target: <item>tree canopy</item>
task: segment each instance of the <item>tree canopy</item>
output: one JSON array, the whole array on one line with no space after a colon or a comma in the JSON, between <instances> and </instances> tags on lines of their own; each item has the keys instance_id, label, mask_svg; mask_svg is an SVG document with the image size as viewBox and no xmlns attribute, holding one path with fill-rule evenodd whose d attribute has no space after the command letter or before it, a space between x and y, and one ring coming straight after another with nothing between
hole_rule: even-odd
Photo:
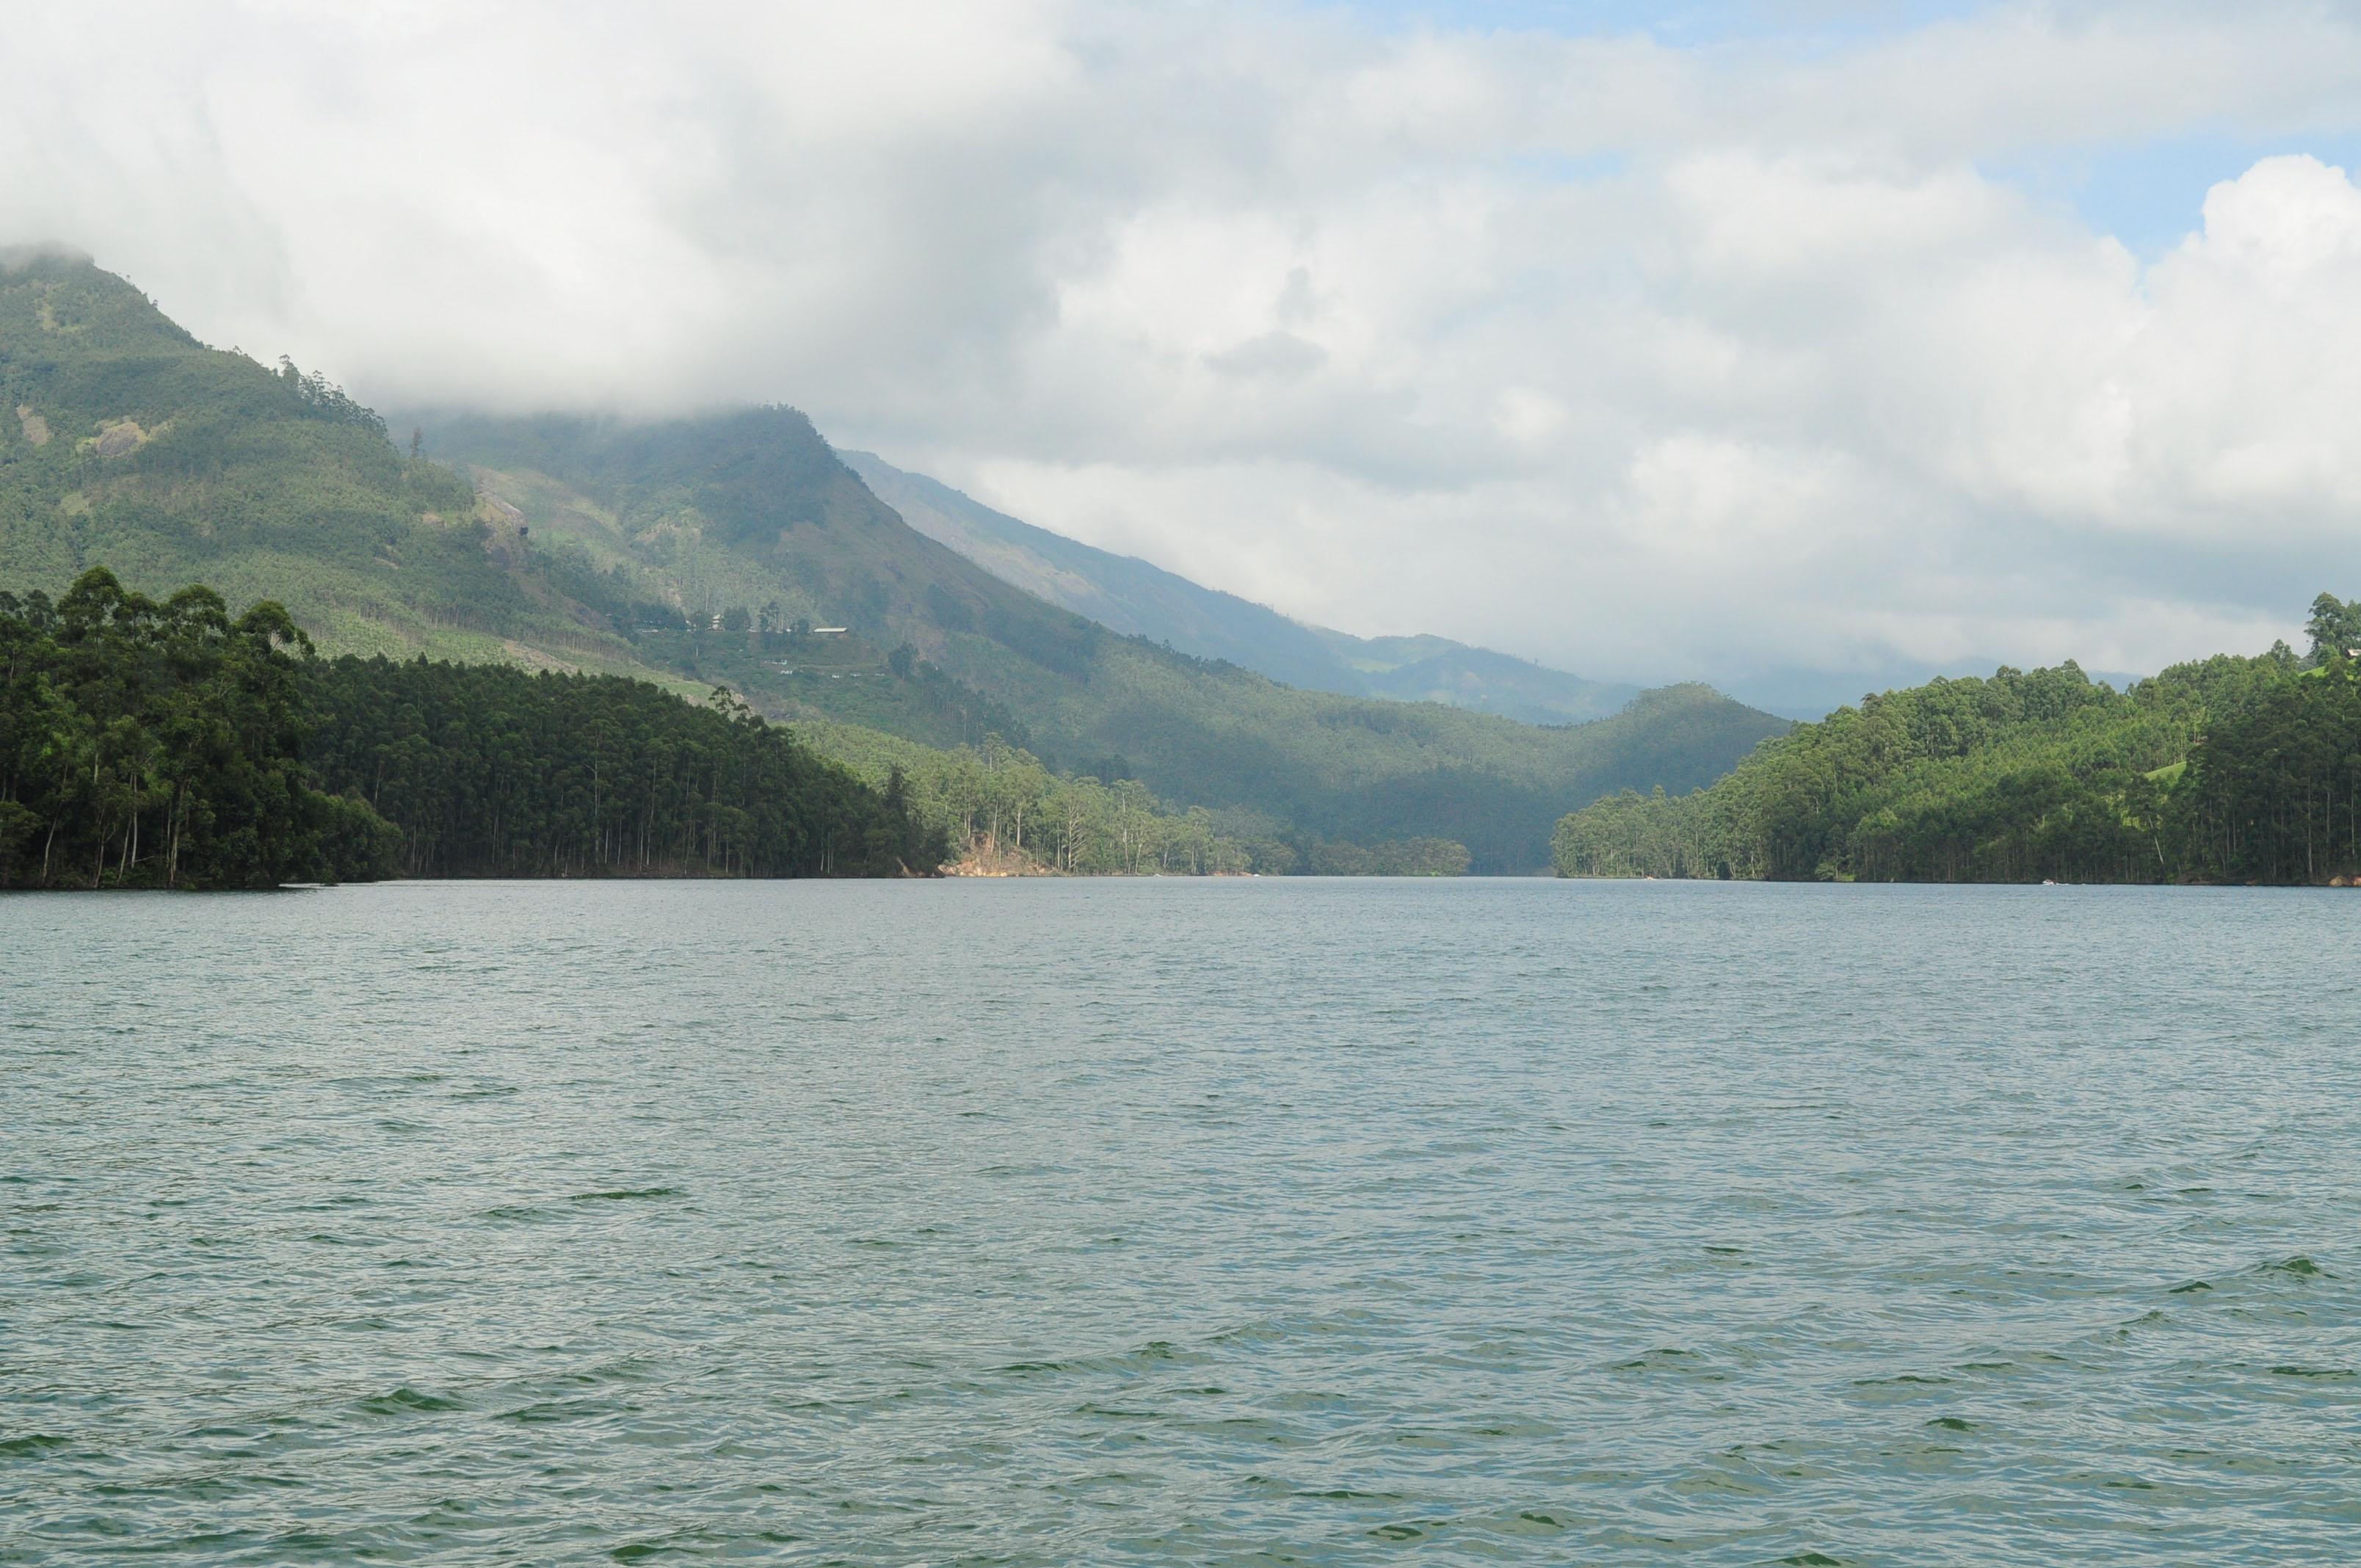
<instances>
[{"instance_id":1,"label":"tree canopy","mask_svg":"<svg viewBox=\"0 0 2361 1568\"><path fill-rule=\"evenodd\" d=\"M300 755L306 725L302 677L310 642L278 604L265 600L233 619L217 593L188 587L160 602L125 590L110 571L89 570L54 605L42 594L0 597L0 886L253 887L290 881L373 876L386 868L392 831L368 808L313 788Z\"/></svg>"},{"instance_id":2,"label":"tree canopy","mask_svg":"<svg viewBox=\"0 0 2361 1568\"><path fill-rule=\"evenodd\" d=\"M859 875L931 872L945 857L944 840L911 817L903 785L875 790L721 692L701 707L641 681L380 658L322 661L281 606L264 600L235 618L210 587L187 587L160 602L126 590L109 570L93 568L59 598L0 594L0 886L234 888L397 875Z\"/></svg>"},{"instance_id":3,"label":"tree canopy","mask_svg":"<svg viewBox=\"0 0 2361 1568\"><path fill-rule=\"evenodd\" d=\"M2119 693L2072 666L1930 684L1873 696L1763 744L1724 781L1687 795L1619 794L1564 817L1553 839L1559 874L1916 881L2314 882L2361 872L2361 680L2356 680L2355 607L2324 594L2312 606L2313 654L2301 661L2283 646L2253 659L2224 656L2174 667Z\"/></svg>"}]
</instances>

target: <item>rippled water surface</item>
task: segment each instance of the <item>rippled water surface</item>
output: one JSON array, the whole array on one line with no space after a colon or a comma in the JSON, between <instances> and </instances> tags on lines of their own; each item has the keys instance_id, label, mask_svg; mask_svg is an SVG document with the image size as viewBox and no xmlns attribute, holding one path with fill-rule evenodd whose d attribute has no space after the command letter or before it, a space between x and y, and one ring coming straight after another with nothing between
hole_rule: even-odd
<instances>
[{"instance_id":1,"label":"rippled water surface","mask_svg":"<svg viewBox=\"0 0 2361 1568\"><path fill-rule=\"evenodd\" d=\"M732 1559L857 1563L2349 1563L2361 1537L2361 905L2353 894L1409 883L1104 883L404 885L247 897L71 896L0 899L0 1561L514 1562Z\"/></svg>"}]
</instances>

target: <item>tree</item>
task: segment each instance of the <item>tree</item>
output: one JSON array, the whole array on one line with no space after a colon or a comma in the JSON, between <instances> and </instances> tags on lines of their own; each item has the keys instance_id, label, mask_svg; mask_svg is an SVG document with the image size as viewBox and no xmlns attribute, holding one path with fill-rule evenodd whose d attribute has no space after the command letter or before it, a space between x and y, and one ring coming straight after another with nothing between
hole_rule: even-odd
<instances>
[{"instance_id":1,"label":"tree","mask_svg":"<svg viewBox=\"0 0 2361 1568\"><path fill-rule=\"evenodd\" d=\"M2315 665L2361 653L2361 599L2347 603L2324 591L2313 600L2306 628L2312 642L2310 658Z\"/></svg>"},{"instance_id":2,"label":"tree","mask_svg":"<svg viewBox=\"0 0 2361 1568\"><path fill-rule=\"evenodd\" d=\"M1620 795L1566 816L1554 836L1556 867L1563 875L1729 876L1839 880L2147 882L2185 880L2315 883L2361 871L2361 671L2347 651L2358 643L2356 606L2324 594L2312 606L2312 659L2300 662L2282 643L2257 658L2222 657L2171 668L2121 693L2089 680L2078 668L1997 672L1989 680L1945 680L1872 697L1762 746L1722 782L1688 796Z\"/></svg>"},{"instance_id":3,"label":"tree","mask_svg":"<svg viewBox=\"0 0 2361 1568\"><path fill-rule=\"evenodd\" d=\"M313 789L299 755L307 725L298 683L310 641L281 608L266 600L232 620L218 594L187 587L160 603L128 590L105 568L92 568L57 602L0 595L0 651L6 652L7 699L0 712L0 884L116 886L267 886L284 881L378 874L382 825Z\"/></svg>"}]
</instances>

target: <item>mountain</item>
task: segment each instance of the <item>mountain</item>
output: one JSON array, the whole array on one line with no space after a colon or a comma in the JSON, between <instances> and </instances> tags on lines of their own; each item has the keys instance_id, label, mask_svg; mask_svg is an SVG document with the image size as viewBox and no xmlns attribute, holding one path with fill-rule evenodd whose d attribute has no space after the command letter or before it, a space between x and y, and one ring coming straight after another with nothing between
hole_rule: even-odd
<instances>
[{"instance_id":1,"label":"mountain","mask_svg":"<svg viewBox=\"0 0 2361 1568\"><path fill-rule=\"evenodd\" d=\"M840 450L841 460L915 529L960 553L1005 582L1107 626L1206 659L1227 661L1290 685L1346 695L1437 702L1539 724L1579 723L1614 714L1640 693L1634 686L1595 682L1501 653L1433 636L1365 638L1304 624L1238 596L1208 588L1137 558L1097 549L1003 514L932 478L895 467L872 453Z\"/></svg>"},{"instance_id":2,"label":"mountain","mask_svg":"<svg viewBox=\"0 0 2361 1568\"><path fill-rule=\"evenodd\" d=\"M129 284L70 254L22 250L0 252L0 583L60 592L87 565L112 565L133 588L161 593L200 579L239 605L265 598L285 600L314 637L332 650L494 661L532 649L562 649L577 662L631 663L631 648L549 590L482 519L472 486L442 465L405 458L389 441L381 422L317 378L202 345Z\"/></svg>"},{"instance_id":3,"label":"mountain","mask_svg":"<svg viewBox=\"0 0 2361 1568\"><path fill-rule=\"evenodd\" d=\"M0 261L0 582L58 592L85 565L104 563L142 592L205 580L235 602L279 598L324 649L640 674L682 690L726 683L774 717L829 717L939 746L998 733L1071 769L1138 779L1161 796L1310 839L1456 839L1485 872L1543 867L1550 827L1564 811L1627 785L1687 788L1711 781L1784 723L1696 685L1648 693L1613 717L1574 728L1539 728L1457 708L1291 688L1235 663L1195 657L1104 625L1018 588L911 527L840 461L800 412L764 407L638 425L569 417L504 419L453 412L420 414L417 449L319 378L204 347L127 284L77 258L16 253Z\"/></svg>"},{"instance_id":4,"label":"mountain","mask_svg":"<svg viewBox=\"0 0 2361 1568\"><path fill-rule=\"evenodd\" d=\"M1466 844L1479 871L1527 871L1546 864L1547 833L1569 797L1589 800L1629 775L1673 785L1710 781L1783 723L1696 685L1646 694L1612 717L1573 728L1542 728L1430 702L1400 703L1290 687L1234 663L1200 658L1113 628L1033 596L912 527L842 464L800 413L770 408L634 426L577 418L501 419L447 412L420 416L432 451L466 466L483 493L526 521L547 571L579 599L640 600L672 592L700 624L736 612L755 626L808 619L877 648L907 647L914 674L934 673L1022 722L1030 747L1069 765L1137 777L1167 799L1251 814L1311 835L1363 842L1434 835ZM895 730L898 720L870 707L877 687L786 675L780 661L740 660L718 670L757 702L807 707Z\"/></svg>"}]
</instances>

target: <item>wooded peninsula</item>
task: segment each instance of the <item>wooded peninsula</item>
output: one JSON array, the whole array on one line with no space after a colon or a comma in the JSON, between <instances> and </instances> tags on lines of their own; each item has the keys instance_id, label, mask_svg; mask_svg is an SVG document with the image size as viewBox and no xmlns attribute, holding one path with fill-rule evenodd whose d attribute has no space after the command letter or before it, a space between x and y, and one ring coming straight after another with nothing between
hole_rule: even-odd
<instances>
[{"instance_id":1,"label":"wooded peninsula","mask_svg":"<svg viewBox=\"0 0 2361 1568\"><path fill-rule=\"evenodd\" d=\"M2067 665L1931 684L1874 696L1762 744L1724 780L1684 796L1626 791L1565 817L1553 838L1559 875L1813 881L2327 883L2361 879L2361 602L2322 594L2312 606L2305 656L2281 643L2259 657L2222 656L2173 667L2119 692Z\"/></svg>"},{"instance_id":2,"label":"wooded peninsula","mask_svg":"<svg viewBox=\"0 0 2361 1568\"><path fill-rule=\"evenodd\" d=\"M128 590L105 568L92 568L60 598L0 593L0 887L244 888L392 877L883 876L931 874L948 862L996 872L1117 874L1321 872L1332 874L1462 874L1468 851L1448 839L1411 839L1368 846L1282 838L1277 825L1168 807L1112 759L1101 774L1062 775L992 734L976 747L932 748L849 725L775 725L719 685L701 703L632 677L411 659L317 657L306 633L272 600L233 617L218 593L192 585L159 601Z\"/></svg>"},{"instance_id":3,"label":"wooded peninsula","mask_svg":"<svg viewBox=\"0 0 2361 1568\"><path fill-rule=\"evenodd\" d=\"M944 842L914 821L894 784L877 791L738 705L692 705L645 683L609 676L530 675L511 667L313 656L308 637L276 602L261 602L235 619L212 589L191 586L159 602L126 590L100 567L59 598L0 594L0 886L234 888L414 875L876 875L933 869Z\"/></svg>"}]
</instances>

